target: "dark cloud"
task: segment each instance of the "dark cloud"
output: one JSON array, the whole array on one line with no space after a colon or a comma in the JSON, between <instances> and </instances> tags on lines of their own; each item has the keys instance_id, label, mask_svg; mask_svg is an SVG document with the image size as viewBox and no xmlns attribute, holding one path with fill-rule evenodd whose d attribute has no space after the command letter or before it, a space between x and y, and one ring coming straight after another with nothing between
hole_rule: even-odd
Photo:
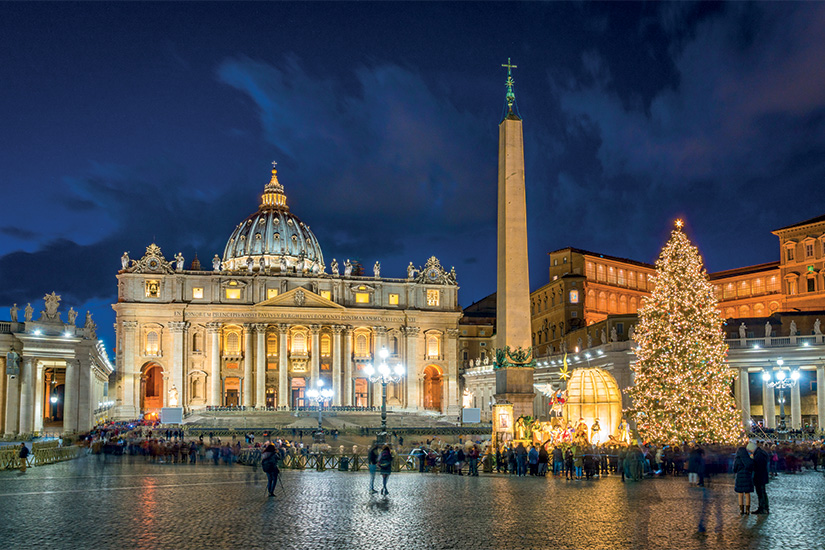
<instances>
[{"instance_id":1,"label":"dark cloud","mask_svg":"<svg viewBox=\"0 0 825 550\"><path fill-rule=\"evenodd\" d=\"M0 233L13 238L21 240L35 240L40 235L37 233L23 228L11 226L0 227Z\"/></svg>"}]
</instances>

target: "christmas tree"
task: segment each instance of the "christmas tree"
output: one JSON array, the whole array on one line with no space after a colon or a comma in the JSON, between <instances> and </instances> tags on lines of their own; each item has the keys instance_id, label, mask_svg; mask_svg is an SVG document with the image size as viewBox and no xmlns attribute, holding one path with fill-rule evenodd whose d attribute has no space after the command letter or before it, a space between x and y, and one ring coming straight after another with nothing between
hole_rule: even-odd
<instances>
[{"instance_id":1,"label":"christmas tree","mask_svg":"<svg viewBox=\"0 0 825 550\"><path fill-rule=\"evenodd\" d=\"M713 288L708 279L700 254L681 230L682 223L679 219L656 264L655 288L638 312L639 322L636 332L637 343L634 386L627 390L633 401L632 408L625 411L635 420L639 434L644 440L660 444L674 444L686 441L709 443L733 443L741 438L742 426L731 392L731 385L736 375L725 363L727 349L722 328L723 323Z\"/></svg>"}]
</instances>

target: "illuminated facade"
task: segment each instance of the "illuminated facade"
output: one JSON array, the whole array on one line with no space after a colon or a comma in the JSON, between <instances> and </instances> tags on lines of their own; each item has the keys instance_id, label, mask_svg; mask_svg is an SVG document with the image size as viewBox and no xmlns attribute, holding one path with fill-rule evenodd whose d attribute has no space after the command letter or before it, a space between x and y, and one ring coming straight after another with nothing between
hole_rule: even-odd
<instances>
[{"instance_id":1,"label":"illuminated facade","mask_svg":"<svg viewBox=\"0 0 825 550\"><path fill-rule=\"evenodd\" d=\"M118 278L118 301L115 305L117 346L116 411L119 418L130 418L168 406L173 395L186 410L234 406L289 409L309 404L304 391L321 381L334 391L333 405L359 407L380 406L380 388L372 388L364 369L384 346L388 349L390 367L401 362L407 373L402 382L388 386L388 405L396 410L433 411L456 415L459 409L458 368L458 288L454 272L445 270L434 256L421 268L408 267L406 278L382 278L377 262L371 275L360 274L348 259L341 268L333 258L328 274L320 246L308 226L291 213L275 170L264 191L259 209L234 228L222 256L213 258L211 270L202 269L197 261L187 270L180 254L168 261L156 245L151 245L139 261L123 258Z\"/></svg>"},{"instance_id":2,"label":"illuminated facade","mask_svg":"<svg viewBox=\"0 0 825 550\"><path fill-rule=\"evenodd\" d=\"M77 313L71 307L64 320L59 309L60 297L53 292L45 297L45 309L36 320L30 303L23 312L23 321L19 321L19 312L16 305L11 308L11 321L0 322L0 345L5 376L0 376L0 427L6 436L63 432L87 431L100 419L107 417L111 406L108 394L108 381L113 369L102 343L96 336L96 326L88 313L83 326L76 326Z\"/></svg>"}]
</instances>

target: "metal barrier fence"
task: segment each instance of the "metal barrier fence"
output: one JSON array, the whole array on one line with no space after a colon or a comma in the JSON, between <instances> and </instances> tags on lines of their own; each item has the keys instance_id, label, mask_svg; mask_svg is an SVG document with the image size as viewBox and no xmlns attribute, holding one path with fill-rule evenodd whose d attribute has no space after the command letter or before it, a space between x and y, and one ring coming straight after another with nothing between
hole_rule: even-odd
<instances>
[{"instance_id":1,"label":"metal barrier fence","mask_svg":"<svg viewBox=\"0 0 825 550\"><path fill-rule=\"evenodd\" d=\"M77 446L63 447L58 447L37 448L30 454L27 460L29 466L40 466L59 462L76 458L81 454L81 448ZM0 450L0 470L21 468L21 459L18 455L20 448L16 446L11 447Z\"/></svg>"},{"instance_id":2,"label":"metal barrier fence","mask_svg":"<svg viewBox=\"0 0 825 550\"><path fill-rule=\"evenodd\" d=\"M348 471L357 471L368 470L368 455L311 453L309 454L288 454L278 463L281 469L305 470L309 469L319 471L331 470ZM407 471L418 471L418 464L416 460L411 460L405 455L399 455L393 457L392 472ZM237 457L236 463L256 467L260 464L260 449L243 449Z\"/></svg>"},{"instance_id":3,"label":"metal barrier fence","mask_svg":"<svg viewBox=\"0 0 825 550\"><path fill-rule=\"evenodd\" d=\"M311 428L291 428L283 426L277 426L269 428L251 427L236 427L232 428L208 426L193 424L183 426L184 432L189 436L207 435L211 434L218 437L242 436L251 432L254 436L277 437L284 437L291 438L295 436L293 432L302 431L305 435L309 435L315 430ZM490 425L477 425L473 426L431 427L388 427L389 432L406 437L413 436L460 435L488 435L492 429ZM340 435L374 436L381 432L380 428L338 429ZM324 429L325 433L329 434L329 429Z\"/></svg>"}]
</instances>

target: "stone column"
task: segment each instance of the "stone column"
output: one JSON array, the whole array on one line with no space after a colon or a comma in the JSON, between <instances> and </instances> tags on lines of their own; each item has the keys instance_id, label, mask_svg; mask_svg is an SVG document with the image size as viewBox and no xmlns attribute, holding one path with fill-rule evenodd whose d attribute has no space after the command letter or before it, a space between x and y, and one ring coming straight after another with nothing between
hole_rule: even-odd
<instances>
[{"instance_id":1,"label":"stone column","mask_svg":"<svg viewBox=\"0 0 825 550\"><path fill-rule=\"evenodd\" d=\"M244 324L245 345L244 362L244 374L243 381L241 385L241 404L245 407L251 407L253 403L253 375L254 345L253 340L254 336L252 324Z\"/></svg>"},{"instance_id":2,"label":"stone column","mask_svg":"<svg viewBox=\"0 0 825 550\"><path fill-rule=\"evenodd\" d=\"M817 387L817 391L816 395L817 401L818 429L821 430L825 430L825 365L820 364L817 368L816 373Z\"/></svg>"},{"instance_id":3,"label":"stone column","mask_svg":"<svg viewBox=\"0 0 825 550\"><path fill-rule=\"evenodd\" d=\"M802 427L801 410L801 404L799 383L798 382L792 386L790 390L791 410L791 429L799 429Z\"/></svg>"},{"instance_id":4,"label":"stone column","mask_svg":"<svg viewBox=\"0 0 825 550\"><path fill-rule=\"evenodd\" d=\"M19 434L31 434L33 430L32 416L33 410L33 377L32 372L35 366L33 358L25 357L21 360L20 381L20 399Z\"/></svg>"},{"instance_id":5,"label":"stone column","mask_svg":"<svg viewBox=\"0 0 825 550\"><path fill-rule=\"evenodd\" d=\"M140 409L140 375L139 368L136 364L136 359L139 355L138 350L137 321L122 321L123 335L122 344L124 348L120 354L122 361L122 401L119 407L118 414L119 418L126 420L138 419Z\"/></svg>"},{"instance_id":6,"label":"stone column","mask_svg":"<svg viewBox=\"0 0 825 550\"><path fill-rule=\"evenodd\" d=\"M278 325L279 335L279 365L278 376L279 380L278 399L278 407L288 407L290 402L289 397L288 357L287 341L289 329L289 325L285 324Z\"/></svg>"},{"instance_id":7,"label":"stone column","mask_svg":"<svg viewBox=\"0 0 825 550\"><path fill-rule=\"evenodd\" d=\"M35 387L34 398L35 402L34 413L34 425L33 430L39 433L43 431L44 409L45 400L44 393L44 365L39 362L36 364Z\"/></svg>"},{"instance_id":8,"label":"stone column","mask_svg":"<svg viewBox=\"0 0 825 550\"><path fill-rule=\"evenodd\" d=\"M750 406L749 377L748 370L745 366L739 369L739 377L738 381L739 391L739 402L741 410L741 416L743 425L746 431L751 430L750 419Z\"/></svg>"},{"instance_id":9,"label":"stone column","mask_svg":"<svg viewBox=\"0 0 825 550\"><path fill-rule=\"evenodd\" d=\"M79 361L76 359L67 359L66 363L64 389L63 433L71 433L77 431L78 391Z\"/></svg>"},{"instance_id":10,"label":"stone column","mask_svg":"<svg viewBox=\"0 0 825 550\"><path fill-rule=\"evenodd\" d=\"M266 384L266 369L268 361L266 353L266 334L267 324L255 324L256 338L257 348L256 346L255 377L255 408L265 408L266 404L265 394Z\"/></svg>"},{"instance_id":11,"label":"stone column","mask_svg":"<svg viewBox=\"0 0 825 550\"><path fill-rule=\"evenodd\" d=\"M184 380L186 360L185 355L187 336L190 322L170 322L173 339L171 369L170 377L172 386L176 389L179 401L177 407L183 407L188 404L187 393ZM164 400L168 404L168 393Z\"/></svg>"},{"instance_id":12,"label":"stone column","mask_svg":"<svg viewBox=\"0 0 825 550\"><path fill-rule=\"evenodd\" d=\"M206 327L211 339L210 361L211 365L210 374L210 394L209 405L214 406L221 406L221 376L220 369L221 365L220 356L220 323L207 323Z\"/></svg>"},{"instance_id":13,"label":"stone column","mask_svg":"<svg viewBox=\"0 0 825 550\"><path fill-rule=\"evenodd\" d=\"M82 432L90 430L94 424L93 419L93 411L95 410L97 403L93 402L92 363L87 354L80 358L77 364L78 370L77 377L77 431Z\"/></svg>"},{"instance_id":14,"label":"stone column","mask_svg":"<svg viewBox=\"0 0 825 550\"><path fill-rule=\"evenodd\" d=\"M19 408L19 376L10 376L6 375L6 397L5 422L4 431L5 435L10 436L18 433L20 411Z\"/></svg>"},{"instance_id":15,"label":"stone column","mask_svg":"<svg viewBox=\"0 0 825 550\"><path fill-rule=\"evenodd\" d=\"M341 387L341 352L341 335L343 327L339 325L332 326L333 338L332 374L333 384L333 406L341 406L342 402Z\"/></svg>"},{"instance_id":16,"label":"stone column","mask_svg":"<svg viewBox=\"0 0 825 550\"><path fill-rule=\"evenodd\" d=\"M353 406L353 381L352 358L352 330L350 326L345 326L342 330L344 341L343 369L344 373L344 406Z\"/></svg>"},{"instance_id":17,"label":"stone column","mask_svg":"<svg viewBox=\"0 0 825 550\"><path fill-rule=\"evenodd\" d=\"M407 408L414 410L419 410L421 406L419 389L421 384L418 361L417 345L420 328L409 326L404 328L404 332L406 336L406 345L405 364L407 372Z\"/></svg>"},{"instance_id":18,"label":"stone column","mask_svg":"<svg viewBox=\"0 0 825 550\"><path fill-rule=\"evenodd\" d=\"M311 381L307 388L317 388L317 384L320 374L320 326L316 325L311 325L310 328L311 335L310 368Z\"/></svg>"},{"instance_id":19,"label":"stone column","mask_svg":"<svg viewBox=\"0 0 825 550\"><path fill-rule=\"evenodd\" d=\"M762 390L763 410L763 424L765 428L774 429L776 428L775 395L774 388L770 386L763 380Z\"/></svg>"},{"instance_id":20,"label":"stone column","mask_svg":"<svg viewBox=\"0 0 825 550\"><path fill-rule=\"evenodd\" d=\"M445 378L449 380L446 396L447 400L446 414L450 417L456 417L459 415L461 406L461 398L459 394L460 388L458 377L458 362L457 358L459 329L455 328L448 328L446 331L446 338L444 344L444 351L448 372L448 376Z\"/></svg>"}]
</instances>

